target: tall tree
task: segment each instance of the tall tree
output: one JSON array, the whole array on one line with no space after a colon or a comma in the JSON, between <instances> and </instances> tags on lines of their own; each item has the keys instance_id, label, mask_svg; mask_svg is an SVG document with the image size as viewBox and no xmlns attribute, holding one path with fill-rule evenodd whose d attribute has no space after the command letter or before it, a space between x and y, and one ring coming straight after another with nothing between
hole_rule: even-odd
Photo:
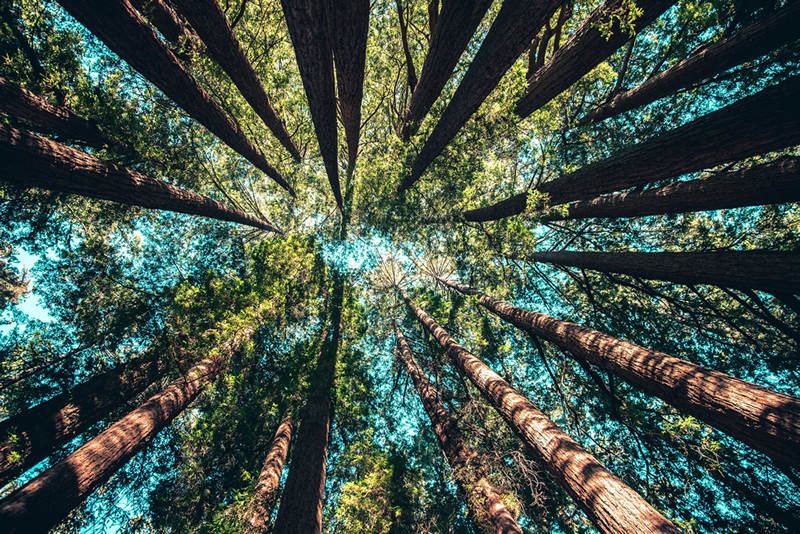
<instances>
[{"instance_id":1,"label":"tall tree","mask_svg":"<svg viewBox=\"0 0 800 534\"><path fill-rule=\"evenodd\" d=\"M197 38L181 19L172 7L163 0L132 0L131 3L161 34L168 42L176 47L184 47L192 45ZM174 49L176 56L183 53L178 49Z\"/></svg>"}]
</instances>

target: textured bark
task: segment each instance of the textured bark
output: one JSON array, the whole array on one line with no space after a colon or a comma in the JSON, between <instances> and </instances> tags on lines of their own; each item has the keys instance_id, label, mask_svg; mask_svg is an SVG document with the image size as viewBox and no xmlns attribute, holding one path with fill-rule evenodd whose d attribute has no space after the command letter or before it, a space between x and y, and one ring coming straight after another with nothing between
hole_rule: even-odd
<instances>
[{"instance_id":1,"label":"textured bark","mask_svg":"<svg viewBox=\"0 0 800 534\"><path fill-rule=\"evenodd\" d=\"M326 0L281 0L285 17L294 49L296 59L303 83L322 158L337 206L341 209L343 202L340 187L338 163L336 98L334 82L334 68L328 33L330 22L326 7Z\"/></svg>"},{"instance_id":2,"label":"textured bark","mask_svg":"<svg viewBox=\"0 0 800 534\"><path fill-rule=\"evenodd\" d=\"M527 48L542 26L561 4L561 0L545 0L539 3L527 0L505 0L491 28L454 95L433 131L414 161L410 172L403 180L399 187L399 192L403 192L417 181L425 170L450 142L476 111L500 81L505 73Z\"/></svg>"},{"instance_id":3,"label":"textured bark","mask_svg":"<svg viewBox=\"0 0 800 534\"><path fill-rule=\"evenodd\" d=\"M211 56L229 76L246 100L270 130L296 161L300 161L301 157L285 126L279 117L229 23L217 0L176 0L176 2L205 45L208 52Z\"/></svg>"},{"instance_id":4,"label":"textured bark","mask_svg":"<svg viewBox=\"0 0 800 534\"><path fill-rule=\"evenodd\" d=\"M73 453L64 460L12 493L0 503L0 523L7 534L26 534L34 532L45 532L59 523L76 507L146 445L161 430L172 422L202 391L222 368L220 361L207 360L190 369L186 376L172 382L169 386Z\"/></svg>"},{"instance_id":5,"label":"textured bark","mask_svg":"<svg viewBox=\"0 0 800 534\"><path fill-rule=\"evenodd\" d=\"M77 115L68 108L50 104L47 100L0 76L0 110L14 116L30 121L69 139L80 140L95 148L100 148L107 145L133 152L133 147L129 144L122 141L101 131L96 124Z\"/></svg>"},{"instance_id":6,"label":"textured bark","mask_svg":"<svg viewBox=\"0 0 800 534\"><path fill-rule=\"evenodd\" d=\"M369 27L370 4L369 0L361 0L346 2L326 0L331 19L331 33L338 94L340 116L344 127L348 153L347 175L352 175L354 170L358 153L361 124L361 110L366 59L366 51Z\"/></svg>"},{"instance_id":7,"label":"textured bark","mask_svg":"<svg viewBox=\"0 0 800 534\"><path fill-rule=\"evenodd\" d=\"M244 530L247 534L263 534L267 532L270 516L275 505L281 477L291 440L294 423L290 407L285 412L273 438L263 466L260 473L245 520L247 524Z\"/></svg>"},{"instance_id":8,"label":"textured bark","mask_svg":"<svg viewBox=\"0 0 800 534\"><path fill-rule=\"evenodd\" d=\"M459 489L478 528L483 532L500 534L515 533L523 534L521 529L503 502L500 493L492 486L482 468L481 459L477 451L465 443L460 431L452 420L439 399L439 395L416 361L410 348L404 337L398 333L398 358L413 381L451 470Z\"/></svg>"},{"instance_id":9,"label":"textured bark","mask_svg":"<svg viewBox=\"0 0 800 534\"><path fill-rule=\"evenodd\" d=\"M129 362L116 369L97 376L45 402L0 422L0 486L28 469L68 442L151 385L167 371L166 365L159 360Z\"/></svg>"},{"instance_id":10,"label":"textured bark","mask_svg":"<svg viewBox=\"0 0 800 534\"><path fill-rule=\"evenodd\" d=\"M433 27L430 46L418 81L415 87L407 109L397 127L397 134L407 142L425 117L445 86L471 38L491 4L492 0L445 1L441 13L437 16L435 25L431 19L432 28Z\"/></svg>"},{"instance_id":11,"label":"textured bark","mask_svg":"<svg viewBox=\"0 0 800 534\"><path fill-rule=\"evenodd\" d=\"M206 92L152 30L127 0L60 0L60 4L73 16L107 45L110 49L127 62L198 122L294 196L295 192L292 187L249 140L241 129Z\"/></svg>"},{"instance_id":12,"label":"textured bark","mask_svg":"<svg viewBox=\"0 0 800 534\"><path fill-rule=\"evenodd\" d=\"M656 396L687 414L699 419L779 461L800 468L800 461L796 454L800 447L800 400L708 368L630 343L600 332L542 314L518 308L492 298L477 290L456 283L440 280L445 284L465 294L477 296L481 305L505 321L528 333L554 343L574 356L619 376L648 394Z\"/></svg>"},{"instance_id":13,"label":"textured bark","mask_svg":"<svg viewBox=\"0 0 800 534\"><path fill-rule=\"evenodd\" d=\"M528 255L530 260L604 272L622 273L641 278L663 280L687 285L706 284L742 289L754 289L769 292L800 294L800 253L753 250L747 251L689 252L582 252L568 251L534 252Z\"/></svg>"},{"instance_id":14,"label":"textured bark","mask_svg":"<svg viewBox=\"0 0 800 534\"><path fill-rule=\"evenodd\" d=\"M311 382L310 390L301 420L289 470L276 520L272 534L317 534L321 533L322 512L324 500L328 439L332 415L332 394L341 328L342 307L344 300L344 279L337 275L330 300L328 325L324 331L317 368Z\"/></svg>"},{"instance_id":15,"label":"textured bark","mask_svg":"<svg viewBox=\"0 0 800 534\"><path fill-rule=\"evenodd\" d=\"M174 45L181 46L193 44L196 38L192 32L187 28L173 9L162 0L131 0L131 4L154 26L168 42Z\"/></svg>"},{"instance_id":16,"label":"textured bark","mask_svg":"<svg viewBox=\"0 0 800 534\"><path fill-rule=\"evenodd\" d=\"M606 159L596 162L539 186L538 191L548 196L550 205L557 205L577 200L591 199L601 195L674 177L733 161L792 146L800 142L800 106L795 105L800 99L800 77L794 77L680 127L621 151ZM526 210L527 193L522 193L489 206L467 211L457 215L468 221L485 222L519 214Z\"/></svg>"},{"instance_id":17,"label":"textured bark","mask_svg":"<svg viewBox=\"0 0 800 534\"><path fill-rule=\"evenodd\" d=\"M515 110L520 117L525 118L567 89L611 55L631 38L630 33L621 30L618 21L614 23L611 37L607 40L596 26L608 20L609 14L622 8L624 0L608 0L584 21L575 33L529 81L529 89L527 95L518 101ZM662 14L673 4L676 0L637 0L636 7L642 9L644 13L634 22L635 32L639 32Z\"/></svg>"},{"instance_id":18,"label":"textured bark","mask_svg":"<svg viewBox=\"0 0 800 534\"><path fill-rule=\"evenodd\" d=\"M408 297L404 295L406 302L414 311L420 321L433 336L459 369L478 389L526 444L531 447L547 470L572 498L601 532L622 534L641 533L679 533L674 525L655 510L636 493L610 472L566 434L532 403L518 392L477 358L462 347L439 325Z\"/></svg>"},{"instance_id":19,"label":"textured bark","mask_svg":"<svg viewBox=\"0 0 800 534\"><path fill-rule=\"evenodd\" d=\"M695 180L680 182L639 192L631 191L569 204L566 216L553 210L541 219L545 221L570 220L597 217L617 218L692 212L794 202L800 201L800 158L783 158L773 162L735 171L723 173Z\"/></svg>"},{"instance_id":20,"label":"textured bark","mask_svg":"<svg viewBox=\"0 0 800 534\"><path fill-rule=\"evenodd\" d=\"M578 125L598 122L637 107L643 106L700 82L728 69L761 56L797 38L797 28L800 23L800 4L795 2L787 5L763 20L743 29L733 36L723 38L703 48L685 60L629 90L616 96L606 103L596 108L578 121Z\"/></svg>"},{"instance_id":21,"label":"textured bark","mask_svg":"<svg viewBox=\"0 0 800 534\"><path fill-rule=\"evenodd\" d=\"M273 232L281 232L268 223L241 210L215 201L209 198L98 159L90 155L38 136L0 124L0 180L9 182L16 186L26 188L33 187L113 201L125 204L202 216L238 223Z\"/></svg>"}]
</instances>

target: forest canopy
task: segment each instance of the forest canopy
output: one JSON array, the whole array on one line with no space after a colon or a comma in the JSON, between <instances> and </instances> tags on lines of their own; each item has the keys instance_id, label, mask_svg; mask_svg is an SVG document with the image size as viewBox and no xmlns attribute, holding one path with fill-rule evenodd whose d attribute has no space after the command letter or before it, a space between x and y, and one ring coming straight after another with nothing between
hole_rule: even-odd
<instances>
[{"instance_id":1,"label":"forest canopy","mask_svg":"<svg viewBox=\"0 0 800 534\"><path fill-rule=\"evenodd\" d=\"M629 533L800 532L800 38L800 2L793 0L352 0L9 0L0 11L0 532L241 533Z\"/></svg>"}]
</instances>

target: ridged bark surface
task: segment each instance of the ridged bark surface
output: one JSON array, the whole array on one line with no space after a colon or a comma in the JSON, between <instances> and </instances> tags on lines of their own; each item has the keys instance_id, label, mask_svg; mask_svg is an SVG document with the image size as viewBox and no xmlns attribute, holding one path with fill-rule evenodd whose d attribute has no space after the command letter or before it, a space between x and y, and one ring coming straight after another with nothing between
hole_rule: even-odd
<instances>
[{"instance_id":1,"label":"ridged bark surface","mask_svg":"<svg viewBox=\"0 0 800 534\"><path fill-rule=\"evenodd\" d=\"M622 378L651 395L656 396L682 411L699 419L779 461L800 469L800 460L796 454L800 447L800 400L708 368L630 343L600 332L542 314L519 308L497 300L477 290L452 282L440 280L445 284L465 294L477 296L484 307L505 321L532 335L540 337L555 344L582 359Z\"/></svg>"},{"instance_id":2,"label":"ridged bark surface","mask_svg":"<svg viewBox=\"0 0 800 534\"><path fill-rule=\"evenodd\" d=\"M16 186L26 188L35 187L70 194L74 194L153 209L159 209L207 217L242 224L277 233L282 233L268 223L241 210L128 169L105 162L85 153L24 131L0 123L0 179Z\"/></svg>"},{"instance_id":3,"label":"ridged bark surface","mask_svg":"<svg viewBox=\"0 0 800 534\"><path fill-rule=\"evenodd\" d=\"M405 300L425 327L436 339L460 371L471 381L511 427L535 453L548 471L573 499L600 531L607 534L656 533L678 534L678 529L606 468L565 433L531 402L515 390L477 358L462 347L439 325L405 294Z\"/></svg>"},{"instance_id":4,"label":"ridged bark surface","mask_svg":"<svg viewBox=\"0 0 800 534\"><path fill-rule=\"evenodd\" d=\"M241 129L207 93L152 30L131 4L126 0L59 0L60 4L82 24L105 43L110 49L134 68L198 122L294 196L294 189L250 141Z\"/></svg>"},{"instance_id":5,"label":"ridged bark surface","mask_svg":"<svg viewBox=\"0 0 800 534\"><path fill-rule=\"evenodd\" d=\"M0 503L0 524L6 534L29 534L37 532L45 532L59 523L77 506L137 453L192 402L218 373L222 366L219 361L206 360L189 370L186 376L174 381L166 388L53 467L12 493Z\"/></svg>"}]
</instances>

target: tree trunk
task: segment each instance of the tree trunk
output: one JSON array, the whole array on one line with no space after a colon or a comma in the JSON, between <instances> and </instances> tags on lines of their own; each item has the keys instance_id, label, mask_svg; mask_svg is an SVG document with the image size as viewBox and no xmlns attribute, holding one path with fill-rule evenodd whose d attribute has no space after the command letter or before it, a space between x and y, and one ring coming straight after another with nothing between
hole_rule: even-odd
<instances>
[{"instance_id":1,"label":"tree trunk","mask_svg":"<svg viewBox=\"0 0 800 534\"><path fill-rule=\"evenodd\" d=\"M610 15L624 8L625 0L608 0L584 21L569 41L554 54L548 63L534 74L530 81L527 95L516 103L515 113L522 118L527 117L564 91L605 60L630 39L632 34L620 28L619 19L613 24L611 37L606 39L597 26L607 21ZM635 20L634 26L637 34L667 10L676 0L637 0L636 7L643 10L643 14Z\"/></svg>"},{"instance_id":2,"label":"tree trunk","mask_svg":"<svg viewBox=\"0 0 800 534\"><path fill-rule=\"evenodd\" d=\"M0 524L4 524L3 531L9 534L40 532L45 532L59 523L75 508L137 453L192 402L213 379L222 367L221 361L206 360L193 368L186 375L173 382L169 386L73 453L65 459L4 499L0 504Z\"/></svg>"},{"instance_id":3,"label":"tree trunk","mask_svg":"<svg viewBox=\"0 0 800 534\"><path fill-rule=\"evenodd\" d=\"M437 16L432 32L431 43L418 81L414 89L408 108L398 124L397 133L404 141L408 141L441 93L469 42L493 0L444 1L441 14Z\"/></svg>"},{"instance_id":4,"label":"tree trunk","mask_svg":"<svg viewBox=\"0 0 800 534\"><path fill-rule=\"evenodd\" d=\"M249 140L241 129L206 92L152 30L127 0L60 0L60 4L73 16L117 54L191 116L221 140L261 170L292 195L296 196L293 188Z\"/></svg>"},{"instance_id":5,"label":"tree trunk","mask_svg":"<svg viewBox=\"0 0 800 534\"><path fill-rule=\"evenodd\" d=\"M614 475L559 428L540 410L482 362L458 344L445 331L404 293L403 297L425 327L436 339L458 368L478 389L526 444L531 447L547 470L574 500L599 530L604 533L630 534L635 533L668 533L679 534L677 528L654 509L635 492Z\"/></svg>"},{"instance_id":6,"label":"tree trunk","mask_svg":"<svg viewBox=\"0 0 800 534\"><path fill-rule=\"evenodd\" d=\"M791 3L761 21L743 29L733 36L727 37L705 47L687 59L622 94L616 96L606 103L596 108L578 121L578 125L598 122L637 107L643 106L714 76L723 71L761 56L792 41L797 38L797 28L800 24L800 3Z\"/></svg>"},{"instance_id":7,"label":"tree trunk","mask_svg":"<svg viewBox=\"0 0 800 534\"><path fill-rule=\"evenodd\" d=\"M413 92L418 82L409 45L407 34L408 23L404 19L402 0L395 0L400 30L401 42L405 57L407 70L407 83L409 87L409 92Z\"/></svg>"},{"instance_id":8,"label":"tree trunk","mask_svg":"<svg viewBox=\"0 0 800 534\"><path fill-rule=\"evenodd\" d=\"M439 399L439 394L424 374L416 360L406 340L401 334L397 333L399 347L398 358L413 381L451 470L460 491L478 529L483 532L500 534L515 533L523 534L521 529L503 502L500 493L491 485L483 468L479 453L465 443L460 431L452 420Z\"/></svg>"},{"instance_id":9,"label":"tree trunk","mask_svg":"<svg viewBox=\"0 0 800 534\"><path fill-rule=\"evenodd\" d=\"M430 164L452 140L498 84L506 72L527 48L542 26L561 4L561 0L547 0L540 2L534 2L527 0L505 0L491 28L454 95L430 136L413 162L411 172L403 180L398 190L401 193L415 183Z\"/></svg>"},{"instance_id":10,"label":"tree trunk","mask_svg":"<svg viewBox=\"0 0 800 534\"><path fill-rule=\"evenodd\" d=\"M249 508L246 515L246 521L247 525L244 531L249 534L266 534L269 524L270 517L275 504L285 461L288 453L294 425L290 406L285 412L273 438L253 494Z\"/></svg>"},{"instance_id":11,"label":"tree trunk","mask_svg":"<svg viewBox=\"0 0 800 534\"><path fill-rule=\"evenodd\" d=\"M280 142L289 152L295 161L301 161L300 153L274 108L259 79L234 33L217 0L176 0L176 2L205 45L210 55L230 77L246 100Z\"/></svg>"},{"instance_id":12,"label":"tree trunk","mask_svg":"<svg viewBox=\"0 0 800 534\"><path fill-rule=\"evenodd\" d=\"M800 468L797 452L800 448L800 400L695 364L627 342L600 332L542 314L518 308L492 298L477 290L455 283L439 279L442 283L465 294L478 297L481 305L505 321L530 334L554 343L573 355L620 377L649 394L657 397L686 413L701 420L775 459Z\"/></svg>"},{"instance_id":13,"label":"tree trunk","mask_svg":"<svg viewBox=\"0 0 800 534\"><path fill-rule=\"evenodd\" d=\"M604 272L620 273L646 279L663 280L685 285L706 284L741 289L753 289L769 292L800 294L800 253L757 250L742 251L692 252L584 252L566 251L534 252L528 255L530 260Z\"/></svg>"},{"instance_id":14,"label":"tree trunk","mask_svg":"<svg viewBox=\"0 0 800 534\"><path fill-rule=\"evenodd\" d=\"M348 148L348 159L347 174L352 175L357 159L361 125L361 110L369 28L370 4L369 0L361 0L350 2L342 2L326 0L331 19L331 34L338 93L339 108Z\"/></svg>"},{"instance_id":15,"label":"tree trunk","mask_svg":"<svg viewBox=\"0 0 800 534\"><path fill-rule=\"evenodd\" d=\"M180 188L128 169L104 162L90 155L38 136L0 124L0 179L22 188L35 187L70 194L74 194L148 208L165 210L214 218L220 220L234 222L277 233L282 233L268 223L241 210L215 201L209 198Z\"/></svg>"},{"instance_id":16,"label":"tree trunk","mask_svg":"<svg viewBox=\"0 0 800 534\"><path fill-rule=\"evenodd\" d=\"M196 38L179 17L173 9L162 0L130 0L132 5L159 31L166 41L173 45L180 47L194 44Z\"/></svg>"},{"instance_id":17,"label":"tree trunk","mask_svg":"<svg viewBox=\"0 0 800 534\"><path fill-rule=\"evenodd\" d=\"M590 199L609 193L683 175L717 165L792 146L800 142L800 106L795 105L800 99L800 76L797 76L663 134L618 152L609 158L587 165L576 171L540 185L537 190L549 197L548 204L553 206L577 200ZM468 221L485 222L523 213L527 206L527 193L522 193L489 206L467 211L457 215Z\"/></svg>"},{"instance_id":18,"label":"tree trunk","mask_svg":"<svg viewBox=\"0 0 800 534\"><path fill-rule=\"evenodd\" d=\"M552 209L542 217L543 221L571 220L597 217L618 218L693 212L751 206L787 203L800 201L800 158L782 158L777 161L740 170L722 173L695 180L679 182L662 187L616 194L569 204L566 216Z\"/></svg>"},{"instance_id":19,"label":"tree trunk","mask_svg":"<svg viewBox=\"0 0 800 534\"><path fill-rule=\"evenodd\" d=\"M0 422L0 486L36 464L84 431L151 385L167 371L165 363L159 360L129 362L116 369L97 376L45 402Z\"/></svg>"},{"instance_id":20,"label":"tree trunk","mask_svg":"<svg viewBox=\"0 0 800 534\"><path fill-rule=\"evenodd\" d=\"M289 470L276 520L272 534L320 534L325 488L327 453L330 426L332 417L332 395L341 329L342 308L344 301L344 278L340 275L335 275L333 291L330 300L328 324L324 331L317 368L311 380L310 390L301 420Z\"/></svg>"},{"instance_id":21,"label":"tree trunk","mask_svg":"<svg viewBox=\"0 0 800 534\"><path fill-rule=\"evenodd\" d=\"M339 181L336 101L333 60L329 41L330 17L327 12L325 0L281 0L295 55L305 91L321 154L336 203L341 211L343 203Z\"/></svg>"}]
</instances>

